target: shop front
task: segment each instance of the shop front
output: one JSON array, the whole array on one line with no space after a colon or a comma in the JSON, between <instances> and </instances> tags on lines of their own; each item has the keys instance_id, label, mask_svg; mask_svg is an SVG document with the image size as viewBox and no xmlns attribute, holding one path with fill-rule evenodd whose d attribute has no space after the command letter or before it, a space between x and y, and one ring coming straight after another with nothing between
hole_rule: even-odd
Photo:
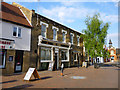
<instances>
[{"instance_id":1,"label":"shop front","mask_svg":"<svg viewBox=\"0 0 120 90\"><path fill-rule=\"evenodd\" d=\"M65 47L65 46L61 44L63 43L59 43L59 46L56 45L56 42L53 42L49 44L48 42L50 41L47 41L47 43L43 42L45 43L40 43L38 46L39 52L39 56L38 54L40 62L40 67L39 65L40 70L49 70L52 66L52 70L59 70L62 63L66 64L65 65L65 68L66 66L67 68L66 63L69 63L69 46ZM58 42L57 43L58 45Z\"/></svg>"}]
</instances>

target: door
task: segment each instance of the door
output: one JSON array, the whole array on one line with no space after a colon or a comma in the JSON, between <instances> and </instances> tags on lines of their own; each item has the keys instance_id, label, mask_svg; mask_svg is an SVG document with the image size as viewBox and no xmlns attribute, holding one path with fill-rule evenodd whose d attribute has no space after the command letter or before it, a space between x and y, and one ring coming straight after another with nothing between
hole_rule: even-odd
<instances>
[{"instance_id":1,"label":"door","mask_svg":"<svg viewBox=\"0 0 120 90\"><path fill-rule=\"evenodd\" d=\"M22 68L23 60L23 51L19 50L19 52L17 49L15 59L15 72L22 72Z\"/></svg>"}]
</instances>

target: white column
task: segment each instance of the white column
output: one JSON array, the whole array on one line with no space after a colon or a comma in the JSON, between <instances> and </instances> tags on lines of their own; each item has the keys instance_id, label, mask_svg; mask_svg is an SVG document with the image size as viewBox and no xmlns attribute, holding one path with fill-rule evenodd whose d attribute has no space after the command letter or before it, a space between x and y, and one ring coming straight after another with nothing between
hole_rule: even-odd
<instances>
[{"instance_id":1,"label":"white column","mask_svg":"<svg viewBox=\"0 0 120 90\"><path fill-rule=\"evenodd\" d=\"M53 47L51 47L51 61L53 61Z\"/></svg>"},{"instance_id":2,"label":"white column","mask_svg":"<svg viewBox=\"0 0 120 90\"><path fill-rule=\"evenodd\" d=\"M69 48L68 51L67 55L68 53L68 62L69 60Z\"/></svg>"}]
</instances>

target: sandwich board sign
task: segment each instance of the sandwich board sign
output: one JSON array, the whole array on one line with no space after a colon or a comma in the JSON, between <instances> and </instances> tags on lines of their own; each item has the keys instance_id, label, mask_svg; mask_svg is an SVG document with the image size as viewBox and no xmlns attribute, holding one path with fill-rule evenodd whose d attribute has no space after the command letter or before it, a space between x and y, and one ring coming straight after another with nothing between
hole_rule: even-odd
<instances>
[{"instance_id":1,"label":"sandwich board sign","mask_svg":"<svg viewBox=\"0 0 120 90\"><path fill-rule=\"evenodd\" d=\"M40 77L36 69L37 68L29 68L24 78L24 80L28 80L29 81L30 80L32 75L34 75L35 79L37 78L40 79Z\"/></svg>"},{"instance_id":2,"label":"sandwich board sign","mask_svg":"<svg viewBox=\"0 0 120 90\"><path fill-rule=\"evenodd\" d=\"M51 71L53 70L54 62L50 62L49 65L48 70Z\"/></svg>"}]
</instances>

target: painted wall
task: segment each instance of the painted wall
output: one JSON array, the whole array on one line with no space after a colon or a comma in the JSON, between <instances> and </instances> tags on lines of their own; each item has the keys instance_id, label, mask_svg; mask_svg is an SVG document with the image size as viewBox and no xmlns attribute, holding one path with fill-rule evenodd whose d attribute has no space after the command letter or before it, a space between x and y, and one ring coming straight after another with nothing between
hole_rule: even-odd
<instances>
[{"instance_id":1,"label":"painted wall","mask_svg":"<svg viewBox=\"0 0 120 90\"><path fill-rule=\"evenodd\" d=\"M18 25L3 21L2 22L2 29L0 29L0 32L2 32L2 36L0 36L0 38L10 39L15 40L15 50L21 50L30 51L30 47L31 37L31 30L32 29L28 28ZM14 26L22 28L21 29L21 38L15 37L13 37L13 28Z\"/></svg>"}]
</instances>

